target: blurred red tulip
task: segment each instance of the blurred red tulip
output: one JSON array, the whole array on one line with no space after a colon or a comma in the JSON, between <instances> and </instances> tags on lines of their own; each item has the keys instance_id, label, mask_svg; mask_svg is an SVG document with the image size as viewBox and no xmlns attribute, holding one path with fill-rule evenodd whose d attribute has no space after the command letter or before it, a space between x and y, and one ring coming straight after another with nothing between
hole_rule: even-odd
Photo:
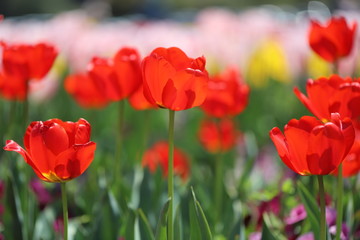
<instances>
[{"instance_id":1,"label":"blurred red tulip","mask_svg":"<svg viewBox=\"0 0 360 240\"><path fill-rule=\"evenodd\" d=\"M342 163L342 173L343 177L350 177L355 175L359 173L360 169L360 122L355 120L353 120L353 124L355 131L355 140L353 145L349 152L345 158ZM334 174L337 175L337 171L338 170L334 171Z\"/></svg>"},{"instance_id":2,"label":"blurred red tulip","mask_svg":"<svg viewBox=\"0 0 360 240\"><path fill-rule=\"evenodd\" d=\"M107 105L109 102L105 95L100 91L95 80L87 74L74 74L76 75L71 75L66 78L64 82L64 87L67 92L74 97L78 104L83 107L88 108L101 108Z\"/></svg>"},{"instance_id":3,"label":"blurred red tulip","mask_svg":"<svg viewBox=\"0 0 360 240\"><path fill-rule=\"evenodd\" d=\"M140 63L141 61L139 53L136 49L126 47L119 50L114 57L113 62L113 66L117 75L117 82L114 82L114 88L116 88L117 94L112 100L117 101L127 98L132 94L139 88L142 83L142 77Z\"/></svg>"},{"instance_id":4,"label":"blurred red tulip","mask_svg":"<svg viewBox=\"0 0 360 240\"><path fill-rule=\"evenodd\" d=\"M275 127L270 132L270 136L275 146L282 161L291 169L295 172L301 175L328 175L338 167L348 153L354 142L355 134L352 122L348 117L341 120L339 114L335 113L331 115L331 121L324 123L313 117L305 116L299 120L293 119L284 127L284 135L279 128Z\"/></svg>"},{"instance_id":5,"label":"blurred red tulip","mask_svg":"<svg viewBox=\"0 0 360 240\"><path fill-rule=\"evenodd\" d=\"M142 165L149 168L150 172L155 172L158 166L160 166L163 173L164 177L166 177L168 173L168 143L161 141L156 143L153 147L147 150L144 154L142 161ZM187 155L180 150L174 147L174 173L180 176L184 180L188 179L190 169L189 166L189 161Z\"/></svg>"},{"instance_id":6,"label":"blurred red tulip","mask_svg":"<svg viewBox=\"0 0 360 240\"><path fill-rule=\"evenodd\" d=\"M200 129L198 134L200 141L205 149L209 152L212 153L225 152L229 150L235 146L238 135L239 137L239 132L237 132L235 127L233 121L229 119L219 119L219 121L208 120L204 120L201 124Z\"/></svg>"},{"instance_id":7,"label":"blurred red tulip","mask_svg":"<svg viewBox=\"0 0 360 240\"><path fill-rule=\"evenodd\" d=\"M233 116L238 114L242 112L247 105L249 93L250 89L249 89L248 85L244 84L237 69L230 66L227 70L220 74L210 77L208 84L209 91L205 100L201 107L209 116L218 117Z\"/></svg>"},{"instance_id":8,"label":"blurred red tulip","mask_svg":"<svg viewBox=\"0 0 360 240\"><path fill-rule=\"evenodd\" d=\"M128 98L130 104L134 109L139 110L144 110L153 108L157 108L159 107L155 104L150 103L145 97L143 91L143 85L141 84L139 88L131 95L130 94L129 100Z\"/></svg>"},{"instance_id":9,"label":"blurred red tulip","mask_svg":"<svg viewBox=\"0 0 360 240\"><path fill-rule=\"evenodd\" d=\"M345 158L343 161L342 168L342 173L343 177L350 177L355 175L359 173L360 169L360 140L355 140L354 144L349 153Z\"/></svg>"},{"instance_id":10,"label":"blurred red tulip","mask_svg":"<svg viewBox=\"0 0 360 240\"><path fill-rule=\"evenodd\" d=\"M319 55L325 60L329 62L335 62L341 58L348 56L351 52L353 45L357 24L354 22L350 28L347 23L345 17L333 17L327 22L326 26L321 25L315 21L311 21L311 25L309 33L309 44L313 51Z\"/></svg>"},{"instance_id":11,"label":"blurred red tulip","mask_svg":"<svg viewBox=\"0 0 360 240\"><path fill-rule=\"evenodd\" d=\"M358 79L342 78L337 75L333 75L328 78L322 77L316 80L308 79L306 87L307 96L300 92L298 88L293 89L299 99L308 109L311 112L321 120L326 120L331 118L331 113L338 112L341 117L347 117L354 119L360 116L360 82Z\"/></svg>"},{"instance_id":12,"label":"blurred red tulip","mask_svg":"<svg viewBox=\"0 0 360 240\"><path fill-rule=\"evenodd\" d=\"M26 163L30 165L38 177L42 180L49 182L63 182L68 181L79 176L88 168L94 157L94 152L96 148L96 144L90 140L91 126L85 119L80 119L76 122L64 122L58 119L51 119L44 122L40 121L32 122L28 127L24 136L24 140L25 150L15 142L11 140L7 140L4 150L17 152L22 155Z\"/></svg>"},{"instance_id":13,"label":"blurred red tulip","mask_svg":"<svg viewBox=\"0 0 360 240\"><path fill-rule=\"evenodd\" d=\"M136 50L132 48L122 48L117 53L113 59L107 59L96 57L92 59L88 66L87 74L76 74L68 76L65 81L64 86L67 92L74 97L79 104L84 107L89 107L100 108L105 106L112 101L119 101L130 96L133 93L140 87L142 80L140 66L140 57Z\"/></svg>"},{"instance_id":14,"label":"blurred red tulip","mask_svg":"<svg viewBox=\"0 0 360 240\"><path fill-rule=\"evenodd\" d=\"M2 71L0 74L0 92L5 98L23 100L26 98L28 91L28 81L33 80L40 80L48 73L54 62L57 56L57 50L51 45L44 43L39 43L35 45L20 44L16 45L11 45L1 42L1 45L3 49L2 56Z\"/></svg>"},{"instance_id":15,"label":"blurred red tulip","mask_svg":"<svg viewBox=\"0 0 360 240\"><path fill-rule=\"evenodd\" d=\"M144 94L150 103L156 104L160 107L176 111L183 110L198 106L202 104L206 98L207 90L208 74L205 68L205 57L200 57L195 59L189 58L181 49L174 47L169 48L158 48L152 51L150 55L144 58L142 64L143 80Z\"/></svg>"}]
</instances>

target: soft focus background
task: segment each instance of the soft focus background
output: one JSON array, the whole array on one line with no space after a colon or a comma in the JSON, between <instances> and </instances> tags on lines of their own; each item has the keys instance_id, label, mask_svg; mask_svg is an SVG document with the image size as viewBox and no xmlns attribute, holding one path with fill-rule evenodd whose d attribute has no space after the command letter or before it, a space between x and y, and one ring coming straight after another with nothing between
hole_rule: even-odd
<instances>
[{"instance_id":1,"label":"soft focus background","mask_svg":"<svg viewBox=\"0 0 360 240\"><path fill-rule=\"evenodd\" d=\"M244 81L250 86L251 92L247 109L235 118L242 135L234 149L225 155L223 205L223 224L212 224L213 215L212 182L214 171L214 156L204 150L198 139L198 131L203 112L198 108L176 113L175 145L188 154L191 164L189 181L176 180L178 201L182 203L183 215L184 237L190 232L188 202L191 197L190 186L194 187L197 197L210 221L213 234L219 239L234 239L243 233L247 240L261 230L263 212L271 212L272 228L279 232L280 239L287 239L286 230L299 236L310 230L309 222L289 227L284 219L288 218L292 209L301 203L295 188L296 177L280 161L268 136L269 130L275 126L283 127L290 119L310 114L293 94L293 87L297 86L303 91L307 79L331 75L330 65L311 52L307 42L307 36L310 19L316 19L322 22L333 14L345 16L348 22L360 21L360 3L356 0L301 1L295 0L282 0L272 1L258 0L247 1L215 0L192 1L188 0L131 0L127 1L65 0L0 0L0 9L5 18L0 24L0 39L10 43L34 43L45 40L57 47L60 53L53 68L44 80L31 86L30 103L30 121L43 120L54 118L75 121L82 116L92 124L92 140L98 144L95 159L85 175L69 183L70 232L73 239L112 239L130 234L128 229L136 223L141 230L141 215L134 211L141 208L149 220L151 229L155 228L161 209L166 199L166 184L159 172L153 176L141 167L141 153L158 141L167 139L167 110L135 111L126 103L122 159L123 165L122 173L123 185L119 187L121 194L115 196L114 190L107 187L107 173L113 168L113 154L115 146L115 129L117 125L117 104L111 104L103 109L83 109L64 91L63 79L70 73L85 71L88 63L93 56L110 57L122 46L136 47L143 58L157 47L178 46L191 57L206 56L208 73L215 74L232 65L238 68ZM0 176L6 193L2 200L4 208L0 230L6 239L54 239L54 230L59 240L61 209L58 186L54 184L33 183L31 199L33 206L40 205L32 213L32 222L25 228L23 219L21 192L29 185L22 170L28 167L14 154L0 151ZM10 138L22 143L24 129L21 125L21 104L1 99L2 123L16 122L18 127L12 127L9 131L7 125L1 125L1 143ZM359 34L357 34L352 55L340 62L339 73L343 76L359 76L360 69L359 48ZM359 227L359 216L351 216L351 230L354 236ZM314 192L313 180L309 177L302 181ZM330 175L327 179L327 187L332 195L333 180ZM9 120L10 109L15 109L15 118ZM355 200L349 210L358 209Z\"/></svg>"}]
</instances>

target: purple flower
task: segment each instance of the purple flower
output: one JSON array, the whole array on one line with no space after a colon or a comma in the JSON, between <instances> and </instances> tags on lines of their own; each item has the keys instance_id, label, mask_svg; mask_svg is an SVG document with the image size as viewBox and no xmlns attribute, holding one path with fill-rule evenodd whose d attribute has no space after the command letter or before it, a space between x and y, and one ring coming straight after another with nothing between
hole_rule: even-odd
<instances>
[{"instance_id":1,"label":"purple flower","mask_svg":"<svg viewBox=\"0 0 360 240\"><path fill-rule=\"evenodd\" d=\"M30 186L34 193L35 193L40 209L42 209L53 200L50 194L41 181L37 178L33 178L30 182Z\"/></svg>"},{"instance_id":2,"label":"purple flower","mask_svg":"<svg viewBox=\"0 0 360 240\"><path fill-rule=\"evenodd\" d=\"M327 226L331 226L336 224L336 216L337 214L336 209L335 209L331 207L326 207L326 223L329 225Z\"/></svg>"},{"instance_id":3,"label":"purple flower","mask_svg":"<svg viewBox=\"0 0 360 240\"><path fill-rule=\"evenodd\" d=\"M349 229L346 224L342 224L342 231L340 235L340 239L343 240L348 240L349 238ZM329 227L329 230L330 234L335 235L336 235L336 225L332 225L334 226Z\"/></svg>"},{"instance_id":4,"label":"purple flower","mask_svg":"<svg viewBox=\"0 0 360 240\"><path fill-rule=\"evenodd\" d=\"M301 221L305 219L307 215L305 208L303 204L300 204L292 209L289 216L285 219L285 223L289 225L291 225Z\"/></svg>"},{"instance_id":5,"label":"purple flower","mask_svg":"<svg viewBox=\"0 0 360 240\"><path fill-rule=\"evenodd\" d=\"M300 236L298 236L300 237L296 239L299 240L315 240L314 236L312 232L308 232L310 233L306 233Z\"/></svg>"},{"instance_id":6,"label":"purple flower","mask_svg":"<svg viewBox=\"0 0 360 240\"><path fill-rule=\"evenodd\" d=\"M55 232L59 233L63 233L64 229L64 227L63 218L58 217L58 219L57 217L53 223L53 227Z\"/></svg>"},{"instance_id":7,"label":"purple flower","mask_svg":"<svg viewBox=\"0 0 360 240\"><path fill-rule=\"evenodd\" d=\"M261 240L262 235L261 232L254 232L249 235L249 240Z\"/></svg>"}]
</instances>

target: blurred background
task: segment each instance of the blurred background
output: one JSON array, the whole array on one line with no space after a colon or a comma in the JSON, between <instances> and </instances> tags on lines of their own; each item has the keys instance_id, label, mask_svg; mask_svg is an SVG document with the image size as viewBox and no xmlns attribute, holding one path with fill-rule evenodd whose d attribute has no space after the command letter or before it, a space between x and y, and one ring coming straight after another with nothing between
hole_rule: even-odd
<instances>
[{"instance_id":1,"label":"blurred background","mask_svg":"<svg viewBox=\"0 0 360 240\"><path fill-rule=\"evenodd\" d=\"M194 11L213 6L230 8L234 10L239 10L261 5L271 4L290 9L306 10L309 1L289 0L277 0L273 1L263 0L204 0L197 1L187 0L128 0L126 1L118 0L37 0L29 1L25 0L2 0L0 3L1 12L6 16L19 16L27 14L55 14L60 12L82 8L92 11L102 11L109 16L120 16L132 14L142 14L154 18L170 17L172 13L180 11ZM355 0L323 0L322 2L331 9L352 9L359 8L359 1Z\"/></svg>"}]
</instances>

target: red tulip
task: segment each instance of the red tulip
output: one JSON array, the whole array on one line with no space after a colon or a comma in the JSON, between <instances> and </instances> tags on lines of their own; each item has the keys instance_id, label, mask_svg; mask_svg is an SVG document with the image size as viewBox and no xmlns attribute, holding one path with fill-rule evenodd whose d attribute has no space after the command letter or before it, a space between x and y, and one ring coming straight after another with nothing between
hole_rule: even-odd
<instances>
[{"instance_id":1,"label":"red tulip","mask_svg":"<svg viewBox=\"0 0 360 240\"><path fill-rule=\"evenodd\" d=\"M144 94L148 101L161 107L176 111L183 110L198 106L202 104L206 98L207 90L208 75L205 69L205 57L200 57L195 59L189 58L181 49L174 47L169 48L158 48L152 51L153 52L142 61L142 66Z\"/></svg>"},{"instance_id":2,"label":"red tulip","mask_svg":"<svg viewBox=\"0 0 360 240\"><path fill-rule=\"evenodd\" d=\"M335 113L331 115L331 121L324 123L313 117L305 116L299 120L293 119L284 127L284 135L279 128L275 127L270 132L270 136L275 146L282 161L291 169L295 172L301 175L327 175L334 171L340 164L348 153L354 142L355 134L351 120L348 117L341 120L339 114Z\"/></svg>"},{"instance_id":3,"label":"red tulip","mask_svg":"<svg viewBox=\"0 0 360 240\"><path fill-rule=\"evenodd\" d=\"M119 101L130 96L133 93L140 87L142 81L140 67L140 58L136 50L131 48L122 48L117 53L113 59L106 59L94 57L89 64L88 69L86 74L77 74L69 76L65 81L65 88L69 94L71 94L82 107L93 107L98 108L103 107L112 101Z\"/></svg>"},{"instance_id":4,"label":"red tulip","mask_svg":"<svg viewBox=\"0 0 360 240\"><path fill-rule=\"evenodd\" d=\"M343 117L347 117L354 119L360 116L360 80L348 78L343 79L337 75L333 75L328 78L323 77L316 80L309 79L307 82L306 89L308 96L306 96L300 92L296 87L294 90L295 94L299 99L309 110L311 112L320 119L330 119L333 112L338 112Z\"/></svg>"},{"instance_id":5,"label":"red tulip","mask_svg":"<svg viewBox=\"0 0 360 240\"><path fill-rule=\"evenodd\" d=\"M235 146L237 138L239 134L236 129L232 120L228 119L220 119L219 121L205 120L201 123L199 134L198 133L200 141L205 149L211 153L224 152L228 151Z\"/></svg>"},{"instance_id":6,"label":"red tulip","mask_svg":"<svg viewBox=\"0 0 360 240\"><path fill-rule=\"evenodd\" d=\"M342 173L343 177L350 177L355 175L359 173L360 169L360 140L356 140L348 155L347 155L343 161L342 168Z\"/></svg>"},{"instance_id":7,"label":"red tulip","mask_svg":"<svg viewBox=\"0 0 360 240\"><path fill-rule=\"evenodd\" d=\"M24 136L24 140L25 150L15 142L11 140L7 141L4 150L17 152L22 155L26 163L30 165L38 177L43 180L49 182L63 182L68 181L79 176L88 168L94 157L94 152L96 148L96 144L90 140L91 126L86 120L80 119L76 122L64 122L58 119L51 119L44 122L40 121L32 122L28 127Z\"/></svg>"},{"instance_id":8,"label":"red tulip","mask_svg":"<svg viewBox=\"0 0 360 240\"><path fill-rule=\"evenodd\" d=\"M162 141L157 143L150 149L146 151L143 157L142 161L142 165L149 168L150 172L155 172L158 166L160 166L165 178L168 174L168 143ZM184 180L188 179L190 169L189 168L189 161L187 155L180 150L174 147L174 173L180 176Z\"/></svg>"},{"instance_id":9,"label":"red tulip","mask_svg":"<svg viewBox=\"0 0 360 240\"><path fill-rule=\"evenodd\" d=\"M343 177L350 177L355 175L359 173L360 169L360 122L358 121L354 121L353 119L353 124L355 131L355 140L353 145L349 152L345 158L342 163L342 173ZM337 171L335 171L334 174L337 175Z\"/></svg>"},{"instance_id":10,"label":"red tulip","mask_svg":"<svg viewBox=\"0 0 360 240\"><path fill-rule=\"evenodd\" d=\"M218 75L209 78L208 86L209 90L205 101L201 106L202 110L209 115L214 117L218 117L233 116L238 114L242 112L246 106L248 102L249 88L246 84L242 83L242 80L238 71L236 68L228 68L226 71Z\"/></svg>"},{"instance_id":11,"label":"red tulip","mask_svg":"<svg viewBox=\"0 0 360 240\"><path fill-rule=\"evenodd\" d=\"M311 21L311 25L309 35L309 44L312 49L325 60L329 62L336 62L339 58L348 56L352 50L357 24L354 22L350 28L347 23L344 17L332 17L327 23L325 27L321 25L315 21Z\"/></svg>"},{"instance_id":12,"label":"red tulip","mask_svg":"<svg viewBox=\"0 0 360 240\"><path fill-rule=\"evenodd\" d=\"M39 43L35 45L28 45L24 44L14 45L9 45L1 41L1 45L3 49L2 58L2 73L0 73L0 91L3 96L9 99L17 99L22 100L26 98L28 91L28 81L33 80L40 80L46 75L52 66L57 55L57 52L55 48L45 43Z\"/></svg>"},{"instance_id":13,"label":"red tulip","mask_svg":"<svg viewBox=\"0 0 360 240\"><path fill-rule=\"evenodd\" d=\"M112 82L116 82L117 78L115 73L112 67L110 62L106 59L94 57L88 65L88 69L86 74L76 74L68 76L65 80L64 85L67 92L74 97L77 102L83 107L88 108L100 108L105 106L109 103L111 98L116 95L116 91L113 87Z\"/></svg>"},{"instance_id":14,"label":"red tulip","mask_svg":"<svg viewBox=\"0 0 360 240\"><path fill-rule=\"evenodd\" d=\"M136 49L130 48L121 48L116 54L113 60L113 66L117 75L117 82L114 82L114 87L117 92L117 96L112 100L118 101L128 97L132 94L139 88L142 83L142 77L140 63L140 56Z\"/></svg>"},{"instance_id":15,"label":"red tulip","mask_svg":"<svg viewBox=\"0 0 360 240\"><path fill-rule=\"evenodd\" d=\"M139 88L131 95L130 94L129 100L128 98L130 104L134 109L139 110L144 110L153 108L157 108L157 105L151 104L145 97L143 91L143 85L141 84Z\"/></svg>"}]
</instances>

